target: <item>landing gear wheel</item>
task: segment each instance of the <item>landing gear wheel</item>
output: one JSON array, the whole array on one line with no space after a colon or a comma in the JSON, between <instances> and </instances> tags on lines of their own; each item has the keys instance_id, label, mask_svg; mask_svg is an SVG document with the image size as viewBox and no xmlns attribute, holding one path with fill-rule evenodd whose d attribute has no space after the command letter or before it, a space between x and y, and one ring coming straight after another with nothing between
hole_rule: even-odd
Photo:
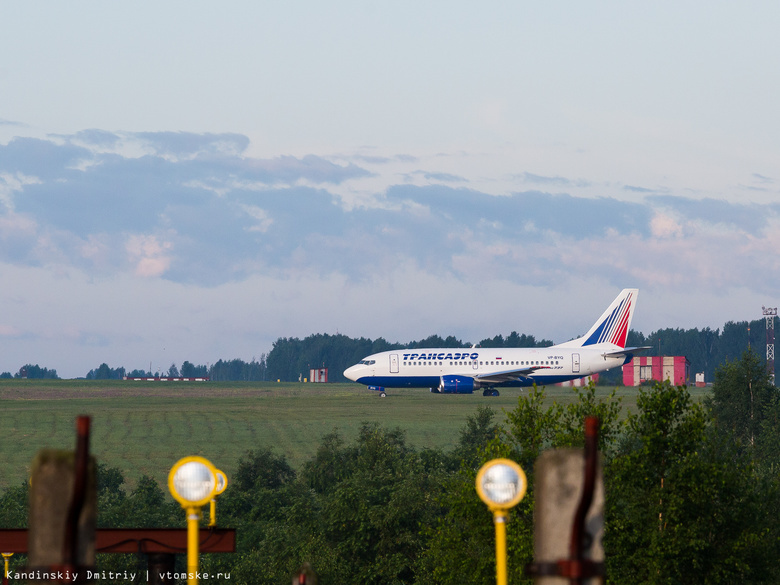
<instances>
[{"instance_id":1,"label":"landing gear wheel","mask_svg":"<svg viewBox=\"0 0 780 585\"><path fill-rule=\"evenodd\" d=\"M491 396L496 397L498 397L500 394L498 390L494 389L491 394Z\"/></svg>"},{"instance_id":2,"label":"landing gear wheel","mask_svg":"<svg viewBox=\"0 0 780 585\"><path fill-rule=\"evenodd\" d=\"M380 392L379 396L382 398L384 398L388 395L384 392Z\"/></svg>"},{"instance_id":3,"label":"landing gear wheel","mask_svg":"<svg viewBox=\"0 0 780 585\"><path fill-rule=\"evenodd\" d=\"M492 396L493 389L491 388L487 388L483 390L483 397Z\"/></svg>"}]
</instances>

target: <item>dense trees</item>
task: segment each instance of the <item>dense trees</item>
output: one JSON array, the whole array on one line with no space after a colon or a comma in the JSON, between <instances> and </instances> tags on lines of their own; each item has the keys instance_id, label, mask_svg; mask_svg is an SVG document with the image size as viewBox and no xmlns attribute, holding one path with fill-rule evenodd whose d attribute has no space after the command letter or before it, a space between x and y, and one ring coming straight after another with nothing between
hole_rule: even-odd
<instances>
[{"instance_id":1,"label":"dense trees","mask_svg":"<svg viewBox=\"0 0 780 585\"><path fill-rule=\"evenodd\" d=\"M692 402L686 390L666 383L657 385L653 390L640 392L637 413L628 416L626 432L610 465L607 486L609 499L605 549L613 551L609 566L610 575L618 582L649 583L753 583L776 582L771 566L778 552L778 534L773 514L778 504L777 479L763 479L753 462L753 455L742 448L752 428L747 408L739 406L741 425L717 419L726 404L722 403L724 378L719 374L710 411ZM746 354L743 365L749 369L754 357ZM741 392L750 392L746 383Z\"/></svg>"},{"instance_id":2,"label":"dense trees","mask_svg":"<svg viewBox=\"0 0 780 585\"><path fill-rule=\"evenodd\" d=\"M226 361L220 360L208 369L208 375L211 380L218 381L262 381L266 379L266 361L264 353L258 362L254 358L248 363L238 359Z\"/></svg>"},{"instance_id":3,"label":"dense trees","mask_svg":"<svg viewBox=\"0 0 780 585\"><path fill-rule=\"evenodd\" d=\"M764 364L754 352L745 352L740 360L726 362L717 372L712 396L708 399L717 427L721 430L727 432L741 445L756 446L756 440L761 447L764 439L762 432L769 421L778 392L771 381Z\"/></svg>"},{"instance_id":4,"label":"dense trees","mask_svg":"<svg viewBox=\"0 0 780 585\"><path fill-rule=\"evenodd\" d=\"M442 453L419 453L407 445L403 432L381 428L374 424L363 424L354 443L349 444L336 432L325 436L314 458L305 464L299 474L295 474L283 459L267 451L251 452L241 462L236 477L240 487L220 500L220 516L239 528L239 540L245 545L237 558L228 559L215 555L205 561L212 571L232 571L240 583L286 583L292 571L304 562L310 562L316 567L321 583L356 584L417 583L414 565L424 547L425 539L419 528L432 522L441 513L435 501L446 467Z\"/></svg>"},{"instance_id":5,"label":"dense trees","mask_svg":"<svg viewBox=\"0 0 780 585\"><path fill-rule=\"evenodd\" d=\"M55 379L59 378L55 369L50 369L37 365L27 364L22 366L17 373L13 375L13 378L45 379ZM11 377L4 374L2 377Z\"/></svg>"},{"instance_id":6,"label":"dense trees","mask_svg":"<svg viewBox=\"0 0 780 585\"><path fill-rule=\"evenodd\" d=\"M505 338L501 334L497 335L492 338L484 339L478 343L478 347L503 348L546 347L554 344L549 340L543 340L537 341L533 335L519 334L514 331Z\"/></svg>"},{"instance_id":7,"label":"dense trees","mask_svg":"<svg viewBox=\"0 0 780 585\"><path fill-rule=\"evenodd\" d=\"M207 366L196 366L188 361L184 361L181 366L180 374L184 377L203 377L208 376L208 370Z\"/></svg>"},{"instance_id":8,"label":"dense trees","mask_svg":"<svg viewBox=\"0 0 780 585\"><path fill-rule=\"evenodd\" d=\"M716 369L722 364L739 358L750 347L755 348L759 354L764 355L766 344L766 326L764 320L727 322L721 330L713 330L709 328L677 329L670 328L660 329L647 336L636 332L628 340L628 344L637 346L648 345L653 348L647 355L684 355L691 361L691 372L704 372L706 380L710 381L714 379ZM777 328L779 318L775 317L775 328Z\"/></svg>"},{"instance_id":9,"label":"dense trees","mask_svg":"<svg viewBox=\"0 0 780 585\"><path fill-rule=\"evenodd\" d=\"M353 339L343 335L316 334L301 340L297 338L280 338L275 342L267 358L268 373L271 380L296 381L301 377L308 377L310 369L329 367L329 380L334 381L345 381L342 375L343 370L369 354L401 347L401 344L391 344L380 338L373 341L365 338Z\"/></svg>"},{"instance_id":10,"label":"dense trees","mask_svg":"<svg viewBox=\"0 0 780 585\"><path fill-rule=\"evenodd\" d=\"M104 363L99 367L88 372L86 379L94 380L121 379L126 375L130 377L151 377L155 376L184 377L208 377L212 380L219 381L262 381L266 379L266 355L262 354L259 361L254 359L248 363L240 359L226 360L221 359L211 366L201 365L195 365L188 361L183 362L180 369L173 362L166 372L154 372L136 369L127 373L123 367L113 368Z\"/></svg>"},{"instance_id":11,"label":"dense trees","mask_svg":"<svg viewBox=\"0 0 780 585\"><path fill-rule=\"evenodd\" d=\"M115 369L110 367L106 363L102 363L97 369L90 370L85 377L87 380L98 380L121 379L126 375L125 368L121 367Z\"/></svg>"}]
</instances>

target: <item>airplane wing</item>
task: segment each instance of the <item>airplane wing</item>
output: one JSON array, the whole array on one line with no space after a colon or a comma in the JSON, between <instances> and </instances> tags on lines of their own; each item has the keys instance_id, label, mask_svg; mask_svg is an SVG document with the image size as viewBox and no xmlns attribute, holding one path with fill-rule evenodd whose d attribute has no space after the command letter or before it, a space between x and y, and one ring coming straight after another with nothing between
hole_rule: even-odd
<instances>
[{"instance_id":1,"label":"airplane wing","mask_svg":"<svg viewBox=\"0 0 780 585\"><path fill-rule=\"evenodd\" d=\"M633 356L634 354L652 349L652 346L643 346L639 347L628 347L624 348L614 351L610 352L606 352L601 355L604 357L625 357L631 355Z\"/></svg>"},{"instance_id":2,"label":"airplane wing","mask_svg":"<svg viewBox=\"0 0 780 585\"><path fill-rule=\"evenodd\" d=\"M532 374L539 370L548 369L552 369L547 366L534 366L524 368L508 370L499 372L492 372L488 374L472 375L473 378L481 382L492 383L500 383L512 381L519 381L527 379Z\"/></svg>"}]
</instances>

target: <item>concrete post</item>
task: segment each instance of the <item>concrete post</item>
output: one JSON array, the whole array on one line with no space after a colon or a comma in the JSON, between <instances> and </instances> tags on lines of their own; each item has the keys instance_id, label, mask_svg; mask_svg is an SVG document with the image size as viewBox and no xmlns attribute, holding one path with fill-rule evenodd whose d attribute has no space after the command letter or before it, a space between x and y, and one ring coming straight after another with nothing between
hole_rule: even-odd
<instances>
[{"instance_id":1,"label":"concrete post","mask_svg":"<svg viewBox=\"0 0 780 585\"><path fill-rule=\"evenodd\" d=\"M28 569L42 571L55 567L66 572L75 560L76 567L95 567L95 530L97 510L96 479L96 468L94 458L89 458L80 513L75 520L78 537L73 543L74 559L66 558L66 547L68 515L73 499L75 480L75 454L70 451L46 449L38 453L32 463L28 541ZM42 580L37 583L53 582L50 580Z\"/></svg>"},{"instance_id":2,"label":"concrete post","mask_svg":"<svg viewBox=\"0 0 780 585\"><path fill-rule=\"evenodd\" d=\"M557 449L546 451L538 458L535 467L535 564L542 566L570 558L570 543L575 515L583 492L584 476L584 451L577 449ZM597 470L592 504L585 518L583 538L584 545L583 558L595 562L604 562L602 543L604 520L604 488L600 464ZM575 581L565 576L536 576L535 585L567 585ZM593 585L601 585L601 577L576 581Z\"/></svg>"}]
</instances>

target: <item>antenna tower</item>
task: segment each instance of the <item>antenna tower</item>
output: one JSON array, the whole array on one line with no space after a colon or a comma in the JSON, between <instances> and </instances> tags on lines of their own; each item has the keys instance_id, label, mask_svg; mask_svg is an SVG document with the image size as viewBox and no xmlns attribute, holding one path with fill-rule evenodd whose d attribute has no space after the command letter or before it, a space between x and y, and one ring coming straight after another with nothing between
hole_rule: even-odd
<instances>
[{"instance_id":1,"label":"antenna tower","mask_svg":"<svg viewBox=\"0 0 780 585\"><path fill-rule=\"evenodd\" d=\"M778 308L767 308L762 306L763 314L766 321L766 365L768 374L769 374L771 383L774 384L775 380L774 349L774 322L775 318L778 314Z\"/></svg>"}]
</instances>

